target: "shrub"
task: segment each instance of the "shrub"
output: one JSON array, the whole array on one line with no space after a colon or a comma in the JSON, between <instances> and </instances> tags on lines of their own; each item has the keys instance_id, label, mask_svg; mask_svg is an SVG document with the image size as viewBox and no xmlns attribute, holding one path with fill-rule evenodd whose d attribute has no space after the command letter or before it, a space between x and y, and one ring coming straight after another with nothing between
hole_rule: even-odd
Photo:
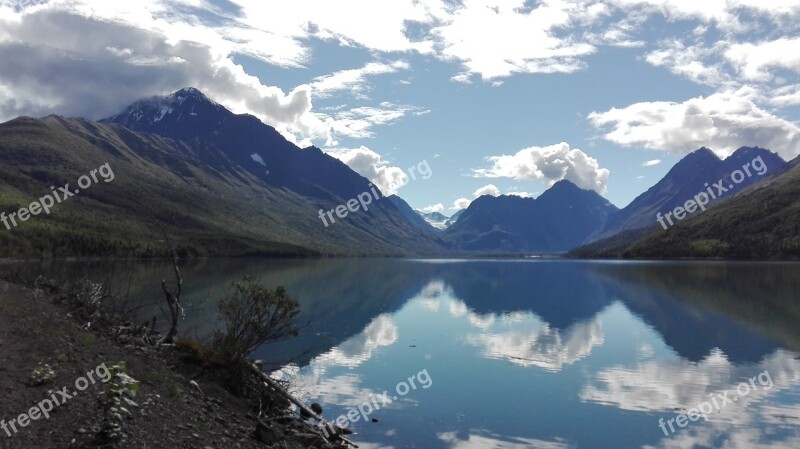
<instances>
[{"instance_id":1,"label":"shrub","mask_svg":"<svg viewBox=\"0 0 800 449\"><path fill-rule=\"evenodd\" d=\"M227 297L218 302L218 311L222 329L215 332L212 348L223 363L238 363L249 355L257 348L265 343L279 341L298 334L298 330L293 321L299 313L299 304L295 299L290 298L282 286L271 290L260 285L256 279L246 276L243 280L232 285L232 290Z\"/></svg>"},{"instance_id":2,"label":"shrub","mask_svg":"<svg viewBox=\"0 0 800 449\"><path fill-rule=\"evenodd\" d=\"M139 407L133 400L139 388L139 382L127 374L127 365L123 361L109 368L110 381L105 384L105 389L97 395L103 416L103 422L99 436L105 441L118 441L125 436L122 425L124 417L131 418L132 414L127 407Z\"/></svg>"},{"instance_id":3,"label":"shrub","mask_svg":"<svg viewBox=\"0 0 800 449\"><path fill-rule=\"evenodd\" d=\"M183 356L186 360L198 362L204 362L207 360L208 352L205 346L196 339L184 337L180 337L175 340L175 347Z\"/></svg>"}]
</instances>

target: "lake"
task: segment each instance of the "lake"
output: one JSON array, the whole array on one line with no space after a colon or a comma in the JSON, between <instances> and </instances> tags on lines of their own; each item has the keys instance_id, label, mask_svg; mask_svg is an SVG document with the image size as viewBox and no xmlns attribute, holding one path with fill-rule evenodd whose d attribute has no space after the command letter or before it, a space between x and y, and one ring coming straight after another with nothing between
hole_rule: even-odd
<instances>
[{"instance_id":1,"label":"lake","mask_svg":"<svg viewBox=\"0 0 800 449\"><path fill-rule=\"evenodd\" d=\"M303 330L298 338L260 348L254 356L275 366L286 365L278 374L294 380L293 392L310 402L320 402L329 421L350 412L353 438L362 448L743 448L800 448L800 263L666 262L606 262L555 260L412 260L383 259L279 260L195 260L183 266L186 314L183 333L207 340L214 330L215 302L243 274L255 275L267 286L283 285L302 305ZM143 322L159 312L161 278L170 279L169 265L161 262L106 262L95 265L56 263L43 267L54 276L88 276L112 279L118 293L128 297ZM17 268L30 273L43 268L36 263Z\"/></svg>"}]
</instances>

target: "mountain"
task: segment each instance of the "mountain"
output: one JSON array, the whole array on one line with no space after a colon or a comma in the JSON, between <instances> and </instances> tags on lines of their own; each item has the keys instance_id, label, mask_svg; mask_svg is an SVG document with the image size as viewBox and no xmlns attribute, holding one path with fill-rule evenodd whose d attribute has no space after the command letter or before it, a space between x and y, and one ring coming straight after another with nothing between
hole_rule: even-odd
<instances>
[{"instance_id":1,"label":"mountain","mask_svg":"<svg viewBox=\"0 0 800 449\"><path fill-rule=\"evenodd\" d=\"M701 148L683 158L668 172L666 176L624 208L610 216L606 224L589 239L595 241L610 237L622 232L658 226L657 218L658 214L664 215L683 205L701 192L707 192L709 188L716 197L720 191L712 185L723 179L722 187L728 192L722 192L718 197L727 197L762 179L765 174L751 168L753 161L758 160L755 165L763 164L766 174L775 172L785 165L785 161L776 154L766 149L742 147L725 160L720 159L717 155L707 148ZM738 184L731 179L731 174L742 169L746 164L750 177L745 174Z\"/></svg>"},{"instance_id":2,"label":"mountain","mask_svg":"<svg viewBox=\"0 0 800 449\"><path fill-rule=\"evenodd\" d=\"M449 227L456 223L466 209L461 209L455 213L448 219L446 223L445 222L446 227Z\"/></svg>"},{"instance_id":3,"label":"mountain","mask_svg":"<svg viewBox=\"0 0 800 449\"><path fill-rule=\"evenodd\" d=\"M796 158L774 175L756 184L690 220L680 223L666 231L653 232L626 248L623 256L635 258L683 258L780 259L800 259L800 158Z\"/></svg>"},{"instance_id":4,"label":"mountain","mask_svg":"<svg viewBox=\"0 0 800 449\"><path fill-rule=\"evenodd\" d=\"M330 211L365 193L377 192L367 210L349 214L346 219L336 219L335 225L349 227L358 232L366 232L396 247L405 247L407 251L422 251L427 253L441 249L440 244L427 233L423 233L413 224L365 178L355 172L342 162L313 147L302 149L285 139L281 134L255 117L247 114L237 115L210 99L197 89L186 88L167 96L150 98L132 104L121 113L100 121L118 124L135 131L155 134L182 141L195 142L216 147L230 160L261 180L268 186L293 191L325 211ZM220 162L215 158L200 158L213 167ZM356 214L361 220L353 221Z\"/></svg>"},{"instance_id":5,"label":"mountain","mask_svg":"<svg viewBox=\"0 0 800 449\"><path fill-rule=\"evenodd\" d=\"M354 198L360 193L370 191L369 181L356 173L340 161L323 153L316 147L301 149L287 140L276 130L249 114L237 115L211 100L195 88L186 88L167 96L157 96L134 103L119 114L99 121L103 123L115 123L137 132L151 133L185 142L199 142L216 146L232 161L270 185L288 189L301 195L324 199L337 200ZM213 166L221 161L201 154L201 160Z\"/></svg>"},{"instance_id":6,"label":"mountain","mask_svg":"<svg viewBox=\"0 0 800 449\"><path fill-rule=\"evenodd\" d=\"M449 217L446 216L438 212L433 212L427 213L420 211L416 211L428 224L438 230L442 231L448 227Z\"/></svg>"},{"instance_id":7,"label":"mountain","mask_svg":"<svg viewBox=\"0 0 800 449\"><path fill-rule=\"evenodd\" d=\"M353 255L435 255L444 249L441 243L408 222L388 199L381 198L371 204L368 211L359 210L324 226L318 212L332 210L374 187L344 164L315 149L302 150L283 139L273 129L249 116L236 116L194 90L186 90L158 100L152 99L128 108L126 124L162 133L136 132L110 119L106 123L54 116L38 119L24 117L0 124L0 210L10 214L51 192L50 186L76 185L77 179L106 164L115 175L112 182L100 182L42 214L15 227L0 225L0 256L120 256L149 257L166 255L160 225L172 236L182 256L258 255L289 256ZM268 175L260 163L244 155L258 154L278 168L277 176ZM205 121L194 136L185 129L193 128L194 116ZM230 142L255 145L257 151ZM205 128L224 121L225 127Z\"/></svg>"},{"instance_id":8,"label":"mountain","mask_svg":"<svg viewBox=\"0 0 800 449\"><path fill-rule=\"evenodd\" d=\"M386 198L392 202L397 210L412 224L424 232L433 236L439 237L441 233L439 229L434 228L428 221L409 205L408 205L406 201L396 195L392 195Z\"/></svg>"},{"instance_id":9,"label":"mountain","mask_svg":"<svg viewBox=\"0 0 800 449\"><path fill-rule=\"evenodd\" d=\"M547 253L564 252L580 245L605 222L609 215L618 209L594 191L581 189L571 182L564 180L558 182L536 199L513 196L483 196L473 201L453 225L445 231L444 238L455 249L480 252Z\"/></svg>"}]
</instances>

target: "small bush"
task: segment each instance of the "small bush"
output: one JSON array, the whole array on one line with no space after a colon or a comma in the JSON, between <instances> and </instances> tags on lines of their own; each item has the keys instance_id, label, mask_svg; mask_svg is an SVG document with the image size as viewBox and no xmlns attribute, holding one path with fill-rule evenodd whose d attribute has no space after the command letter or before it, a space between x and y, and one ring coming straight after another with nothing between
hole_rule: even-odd
<instances>
[{"instance_id":1,"label":"small bush","mask_svg":"<svg viewBox=\"0 0 800 449\"><path fill-rule=\"evenodd\" d=\"M178 337L175 342L175 347L183 356L187 360L198 362L205 362L208 357L208 352L205 346L196 339L184 337Z\"/></svg>"},{"instance_id":2,"label":"small bush","mask_svg":"<svg viewBox=\"0 0 800 449\"><path fill-rule=\"evenodd\" d=\"M257 348L265 343L279 341L298 334L298 330L293 321L299 313L299 304L295 299L290 298L282 286L271 290L260 285L256 279L248 276L241 281L233 284L232 292L218 303L219 313L222 329L216 332L212 345L215 355L224 363L239 363Z\"/></svg>"}]
</instances>

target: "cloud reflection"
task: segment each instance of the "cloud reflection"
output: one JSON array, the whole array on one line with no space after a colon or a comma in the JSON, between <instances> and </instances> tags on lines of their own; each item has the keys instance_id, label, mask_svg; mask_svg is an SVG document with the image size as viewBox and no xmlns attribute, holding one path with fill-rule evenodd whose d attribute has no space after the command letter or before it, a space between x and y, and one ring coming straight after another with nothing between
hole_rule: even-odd
<instances>
[{"instance_id":1,"label":"cloud reflection","mask_svg":"<svg viewBox=\"0 0 800 449\"><path fill-rule=\"evenodd\" d=\"M782 391L793 389L800 380L800 361L795 353L780 349L757 364L733 365L722 351L716 349L697 364L679 358L641 363L632 368L618 366L599 371L592 382L584 388L580 395L581 400L615 406L621 409L655 413L653 421L654 432L659 432L656 421L658 417L671 418L709 400L709 396L729 391L731 400L735 395L736 386L761 372L768 371L775 384L769 391L756 382L759 388L709 415L707 422L701 420L664 438L655 446L642 446L646 448L683 449L715 447L725 449L770 449L800 447L800 405L782 405L777 402Z\"/></svg>"},{"instance_id":2,"label":"cloud reflection","mask_svg":"<svg viewBox=\"0 0 800 449\"><path fill-rule=\"evenodd\" d=\"M481 348L483 357L506 359L512 363L522 366L535 366L550 371L560 371L564 365L570 365L588 356L594 347L601 345L605 341L600 320L596 317L589 321L577 323L562 331L539 321L535 316L531 315L524 320L522 326L534 329L492 333L485 324L495 319L472 319L485 333L467 335L466 342Z\"/></svg>"},{"instance_id":3,"label":"cloud reflection","mask_svg":"<svg viewBox=\"0 0 800 449\"><path fill-rule=\"evenodd\" d=\"M548 441L516 437L501 437L480 432L482 435L476 434L471 432L466 440L459 439L456 432L445 432L437 434L437 438L442 441L451 444L451 449L568 449L574 447L565 442L557 441Z\"/></svg>"},{"instance_id":4,"label":"cloud reflection","mask_svg":"<svg viewBox=\"0 0 800 449\"><path fill-rule=\"evenodd\" d=\"M317 357L312 363L343 366L354 368L372 357L373 353L376 349L394 344L398 339L398 329L389 314L382 314L373 319L362 332Z\"/></svg>"}]
</instances>

